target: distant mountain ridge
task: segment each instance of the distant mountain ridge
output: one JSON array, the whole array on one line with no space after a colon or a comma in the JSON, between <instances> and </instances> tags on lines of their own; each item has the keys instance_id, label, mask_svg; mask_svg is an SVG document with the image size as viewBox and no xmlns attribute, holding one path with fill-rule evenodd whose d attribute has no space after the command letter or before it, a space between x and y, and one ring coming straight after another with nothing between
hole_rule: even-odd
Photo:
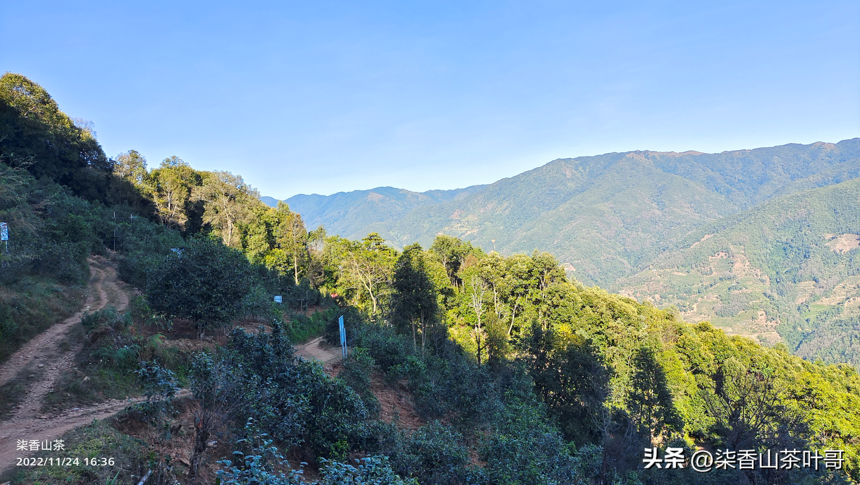
<instances>
[{"instance_id":1,"label":"distant mountain ridge","mask_svg":"<svg viewBox=\"0 0 860 485\"><path fill-rule=\"evenodd\" d=\"M417 241L426 247L440 233L456 236L487 250L497 250L506 254L539 250L552 252L574 277L583 282L611 288L616 280L634 274L656 255L679 246L683 237L700 225L742 211L774 198L860 177L860 137L835 143L795 144L718 153L637 151L558 160L489 185L420 193L389 187L338 193L328 196L299 194L284 201L301 214L310 228L322 224L330 233L356 239L376 231L399 248ZM274 199L263 197L263 201L273 205Z\"/></svg>"},{"instance_id":2,"label":"distant mountain ridge","mask_svg":"<svg viewBox=\"0 0 860 485\"><path fill-rule=\"evenodd\" d=\"M827 246L860 238L860 137L835 143L795 144L719 153L637 151L558 160L487 186L420 194L390 187L324 196L297 196L286 201L314 225L321 222L332 233L356 239L375 231L399 248L414 242L429 246L438 234L454 235L484 249L506 253L550 251L574 278L590 286L594 284L663 306L676 305L689 321L709 320L729 331L772 341L783 339L801 355L860 364L860 346L840 341L842 336L860 336L860 263L860 249L836 253Z\"/></svg>"},{"instance_id":3,"label":"distant mountain ridge","mask_svg":"<svg viewBox=\"0 0 860 485\"><path fill-rule=\"evenodd\" d=\"M261 196L260 199L263 203L271 207L276 207L279 200L269 196Z\"/></svg>"},{"instance_id":4,"label":"distant mountain ridge","mask_svg":"<svg viewBox=\"0 0 860 485\"><path fill-rule=\"evenodd\" d=\"M329 196L300 194L284 200L292 210L301 214L307 227L311 228L323 225L330 234L337 234L350 238L360 238L364 236L360 231L369 225L380 222L397 220L418 207L460 199L483 189L487 185L477 185L460 189L417 192L385 186L367 190L359 190L348 192L340 192ZM266 204L274 207L278 201L273 198L264 196L260 198Z\"/></svg>"},{"instance_id":5,"label":"distant mountain ridge","mask_svg":"<svg viewBox=\"0 0 860 485\"><path fill-rule=\"evenodd\" d=\"M700 225L754 206L771 198L856 178L860 172L860 137L836 143L794 144L776 147L708 154L694 152L672 153L641 151L557 160L514 177L503 179L461 199L417 208L398 220L375 223L359 232L376 232L400 246L417 241L427 246L439 232L459 237L488 250L495 249L503 253L530 252L536 249L552 252L578 280L609 287L619 278L633 274L653 257L677 246L685 235Z\"/></svg>"}]
</instances>

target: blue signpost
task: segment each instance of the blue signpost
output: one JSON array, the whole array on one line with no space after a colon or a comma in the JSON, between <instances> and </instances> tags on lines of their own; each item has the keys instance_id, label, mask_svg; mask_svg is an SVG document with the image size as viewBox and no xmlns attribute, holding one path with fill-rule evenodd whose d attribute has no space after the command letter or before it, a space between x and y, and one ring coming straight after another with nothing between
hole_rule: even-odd
<instances>
[{"instance_id":1,"label":"blue signpost","mask_svg":"<svg viewBox=\"0 0 860 485\"><path fill-rule=\"evenodd\" d=\"M0 222L0 241L4 241L5 243L5 247L7 254L8 252L8 241L9 237L8 232L8 227L7 223L4 222Z\"/></svg>"},{"instance_id":2,"label":"blue signpost","mask_svg":"<svg viewBox=\"0 0 860 485\"><path fill-rule=\"evenodd\" d=\"M344 323L343 316L340 316L339 319L340 341L342 348L342 355L343 359L347 359L347 348L346 335Z\"/></svg>"}]
</instances>

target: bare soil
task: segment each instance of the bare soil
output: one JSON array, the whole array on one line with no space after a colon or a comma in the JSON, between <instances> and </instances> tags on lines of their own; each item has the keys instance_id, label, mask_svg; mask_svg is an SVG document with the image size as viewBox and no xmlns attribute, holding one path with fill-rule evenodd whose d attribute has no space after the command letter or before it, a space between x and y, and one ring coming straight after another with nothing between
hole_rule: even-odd
<instances>
[{"instance_id":1,"label":"bare soil","mask_svg":"<svg viewBox=\"0 0 860 485\"><path fill-rule=\"evenodd\" d=\"M860 235L848 233L850 234L844 234L837 236L830 235L830 234L824 236L830 240L825 244L832 249L831 250L840 254L844 254L852 250L860 248Z\"/></svg>"},{"instance_id":2,"label":"bare soil","mask_svg":"<svg viewBox=\"0 0 860 485\"><path fill-rule=\"evenodd\" d=\"M395 422L400 429L411 431L416 430L425 424L416 411L411 394L406 387L405 382L399 382L393 385L387 384L380 374L373 374L371 381L371 391L377 399L380 405L380 418L383 422L390 423Z\"/></svg>"},{"instance_id":3,"label":"bare soil","mask_svg":"<svg viewBox=\"0 0 860 485\"><path fill-rule=\"evenodd\" d=\"M306 359L319 361L324 364L330 364L342 358L342 350L338 347L332 346L326 343L322 337L318 337L306 343L295 347L297 355Z\"/></svg>"},{"instance_id":4,"label":"bare soil","mask_svg":"<svg viewBox=\"0 0 860 485\"><path fill-rule=\"evenodd\" d=\"M30 452L16 451L16 440L54 440L67 431L97 419L103 419L130 405L130 401L112 400L84 408L76 408L53 415L40 414L44 398L51 392L62 373L73 365L75 356L81 347L80 343L66 350L62 345L71 329L80 322L83 315L111 305L121 311L128 306L129 298L122 284L118 281L115 268L104 258L94 256L89 259L91 276L88 286L88 296L82 309L71 317L53 326L27 343L0 366L0 387L9 382L29 367L40 370L24 382L26 390L17 407L12 411L9 419L0 422L0 472L14 466L16 457L30 456ZM5 400L0 395L0 402Z\"/></svg>"}]
</instances>

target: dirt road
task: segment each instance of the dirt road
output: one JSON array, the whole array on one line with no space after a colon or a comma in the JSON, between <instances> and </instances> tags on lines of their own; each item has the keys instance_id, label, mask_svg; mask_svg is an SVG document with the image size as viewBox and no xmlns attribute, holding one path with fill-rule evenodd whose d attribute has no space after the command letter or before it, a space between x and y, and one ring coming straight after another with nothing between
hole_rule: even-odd
<instances>
[{"instance_id":1,"label":"dirt road","mask_svg":"<svg viewBox=\"0 0 860 485\"><path fill-rule=\"evenodd\" d=\"M41 415L40 411L45 397L53 388L61 373L73 365L75 356L80 349L80 343L65 351L61 347L72 327L79 323L84 313L96 311L108 305L112 305L119 310L124 310L128 305L128 296L118 283L115 269L103 258L93 257L89 259L91 276L88 286L88 296L83 308L73 316L53 326L29 342L0 366L0 387L13 379L16 375L33 365L43 371L29 381L25 397L9 419L0 422L0 472L15 466L16 458L28 456L28 452L16 450L17 440L54 440L67 431L97 419L106 418L128 406L131 402L114 400L83 408L77 408L55 415ZM4 404L0 396L0 405Z\"/></svg>"},{"instance_id":2,"label":"dirt road","mask_svg":"<svg viewBox=\"0 0 860 485\"><path fill-rule=\"evenodd\" d=\"M323 337L319 337L301 345L295 346L296 351L296 355L309 359L317 360L325 364L331 363L341 359L342 356L340 347L331 346L324 342Z\"/></svg>"}]
</instances>

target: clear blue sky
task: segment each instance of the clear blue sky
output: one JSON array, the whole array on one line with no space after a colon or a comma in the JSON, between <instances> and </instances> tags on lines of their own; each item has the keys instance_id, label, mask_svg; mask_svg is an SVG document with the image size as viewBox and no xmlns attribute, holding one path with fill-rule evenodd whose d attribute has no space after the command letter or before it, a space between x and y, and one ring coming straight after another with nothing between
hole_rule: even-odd
<instances>
[{"instance_id":1,"label":"clear blue sky","mask_svg":"<svg viewBox=\"0 0 860 485\"><path fill-rule=\"evenodd\" d=\"M0 70L22 73L45 87L68 115L91 120L109 156L135 148L154 166L174 154L199 169L237 172L264 194L284 198L299 193L330 193L386 185L422 190L488 183L541 165L553 159L636 149L713 152L791 143L832 142L860 135L860 1L585 2L498 1L191 2L0 1Z\"/></svg>"}]
</instances>

